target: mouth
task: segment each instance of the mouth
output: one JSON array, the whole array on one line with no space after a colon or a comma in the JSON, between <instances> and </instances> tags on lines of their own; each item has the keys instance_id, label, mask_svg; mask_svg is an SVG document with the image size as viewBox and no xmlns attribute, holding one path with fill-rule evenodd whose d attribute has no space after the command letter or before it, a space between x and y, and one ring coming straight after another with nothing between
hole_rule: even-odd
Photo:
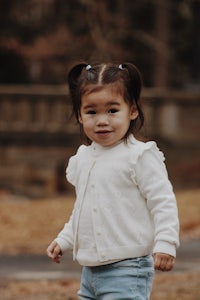
<instances>
[{"instance_id":1,"label":"mouth","mask_svg":"<svg viewBox=\"0 0 200 300\"><path fill-rule=\"evenodd\" d=\"M101 131L96 131L96 134L100 136L104 137L108 136L111 132L112 131L104 130L99 130Z\"/></svg>"}]
</instances>

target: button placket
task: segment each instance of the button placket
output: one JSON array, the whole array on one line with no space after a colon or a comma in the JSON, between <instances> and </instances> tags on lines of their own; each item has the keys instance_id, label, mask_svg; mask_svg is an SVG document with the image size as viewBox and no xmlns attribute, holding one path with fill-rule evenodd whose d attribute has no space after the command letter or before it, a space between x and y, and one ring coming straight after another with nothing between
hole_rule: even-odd
<instances>
[{"instance_id":1,"label":"button placket","mask_svg":"<svg viewBox=\"0 0 200 300\"><path fill-rule=\"evenodd\" d=\"M87 173L85 175L85 180L84 184L81 185L81 190L80 188L79 195L76 197L79 197L80 201L79 205L76 207L78 208L77 211L78 216L77 217L77 221L75 225L75 237L74 241L73 258L75 259L78 249L78 231L80 216L82 205L85 197L85 193L88 187L89 182L91 175L92 170L96 162L96 160L94 160L91 164L87 171Z\"/></svg>"}]
</instances>

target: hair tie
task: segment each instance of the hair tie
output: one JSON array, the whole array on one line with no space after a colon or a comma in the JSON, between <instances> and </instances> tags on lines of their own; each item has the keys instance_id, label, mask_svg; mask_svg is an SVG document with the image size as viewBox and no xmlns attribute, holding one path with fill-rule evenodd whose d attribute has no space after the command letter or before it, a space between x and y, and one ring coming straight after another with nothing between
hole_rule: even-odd
<instances>
[{"instance_id":1,"label":"hair tie","mask_svg":"<svg viewBox=\"0 0 200 300\"><path fill-rule=\"evenodd\" d=\"M91 68L92 69L91 65L88 64L86 67L86 69L88 72Z\"/></svg>"},{"instance_id":2,"label":"hair tie","mask_svg":"<svg viewBox=\"0 0 200 300\"><path fill-rule=\"evenodd\" d=\"M119 69L124 70L123 65L121 63L118 67Z\"/></svg>"}]
</instances>

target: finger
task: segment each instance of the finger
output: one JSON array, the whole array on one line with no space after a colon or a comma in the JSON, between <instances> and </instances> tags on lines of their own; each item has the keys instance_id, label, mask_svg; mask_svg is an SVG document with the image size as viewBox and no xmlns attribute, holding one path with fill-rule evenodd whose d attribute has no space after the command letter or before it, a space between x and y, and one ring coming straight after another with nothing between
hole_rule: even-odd
<instances>
[{"instance_id":1,"label":"finger","mask_svg":"<svg viewBox=\"0 0 200 300\"><path fill-rule=\"evenodd\" d=\"M156 253L154 256L154 266L155 270L159 270L161 261L161 259Z\"/></svg>"},{"instance_id":2,"label":"finger","mask_svg":"<svg viewBox=\"0 0 200 300\"><path fill-rule=\"evenodd\" d=\"M172 270L173 267L175 263L175 258L174 257L170 257L167 262L165 269L165 271L169 271Z\"/></svg>"},{"instance_id":3,"label":"finger","mask_svg":"<svg viewBox=\"0 0 200 300\"><path fill-rule=\"evenodd\" d=\"M47 254L51 259L53 256L53 248L51 244L47 249Z\"/></svg>"},{"instance_id":4,"label":"finger","mask_svg":"<svg viewBox=\"0 0 200 300\"><path fill-rule=\"evenodd\" d=\"M53 258L53 260L54 262L59 263L61 262L61 255L59 255Z\"/></svg>"},{"instance_id":5,"label":"finger","mask_svg":"<svg viewBox=\"0 0 200 300\"><path fill-rule=\"evenodd\" d=\"M56 245L53 252L53 257L55 258L59 256L61 256L61 249L59 245L57 243Z\"/></svg>"},{"instance_id":6,"label":"finger","mask_svg":"<svg viewBox=\"0 0 200 300\"><path fill-rule=\"evenodd\" d=\"M159 270L164 271L165 271L168 261L168 258L164 256L164 257L161 258L160 267L159 265Z\"/></svg>"},{"instance_id":7,"label":"finger","mask_svg":"<svg viewBox=\"0 0 200 300\"><path fill-rule=\"evenodd\" d=\"M59 255L53 258L52 259L54 262L59 263L61 262L61 255Z\"/></svg>"},{"instance_id":8,"label":"finger","mask_svg":"<svg viewBox=\"0 0 200 300\"><path fill-rule=\"evenodd\" d=\"M55 257L54 256L54 252L57 245L58 244L54 241L48 246L47 251L47 255L51 258Z\"/></svg>"}]
</instances>

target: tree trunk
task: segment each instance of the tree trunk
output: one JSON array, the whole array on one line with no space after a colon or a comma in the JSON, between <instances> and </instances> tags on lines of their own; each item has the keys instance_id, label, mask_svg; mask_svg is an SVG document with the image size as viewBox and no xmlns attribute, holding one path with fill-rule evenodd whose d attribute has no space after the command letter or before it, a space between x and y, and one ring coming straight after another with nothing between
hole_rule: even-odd
<instances>
[{"instance_id":1,"label":"tree trunk","mask_svg":"<svg viewBox=\"0 0 200 300\"><path fill-rule=\"evenodd\" d=\"M168 86L169 77L169 73L170 53L168 44L169 40L169 36L170 32L169 27L170 20L169 19L170 16L169 11L169 5L167 1L165 1L155 0L155 13L156 11L155 18L155 36L158 42L159 47L156 47L155 58L155 65L154 74L153 85L157 87L167 88Z\"/></svg>"}]
</instances>

